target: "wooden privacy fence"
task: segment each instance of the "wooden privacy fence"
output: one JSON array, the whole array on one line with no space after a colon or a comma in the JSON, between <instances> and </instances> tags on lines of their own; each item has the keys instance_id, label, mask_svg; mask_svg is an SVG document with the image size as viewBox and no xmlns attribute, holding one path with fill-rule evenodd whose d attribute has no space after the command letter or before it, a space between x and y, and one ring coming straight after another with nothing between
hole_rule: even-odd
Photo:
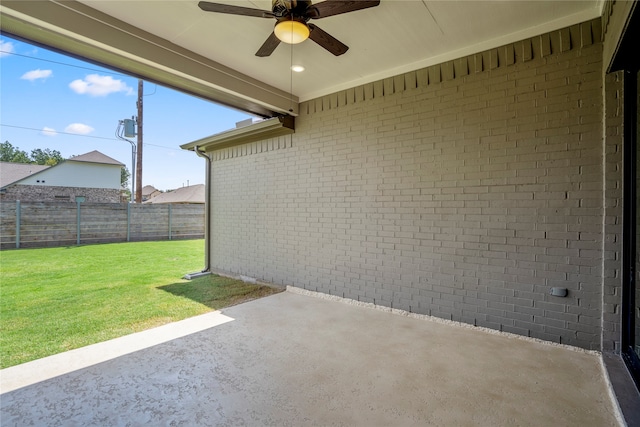
<instances>
[{"instance_id":1,"label":"wooden privacy fence","mask_svg":"<svg viewBox=\"0 0 640 427\"><path fill-rule=\"evenodd\" d=\"M204 238L205 226L205 206L201 204L141 204L107 203L29 202L0 202L0 249L47 247L100 243L136 241L191 239Z\"/></svg>"}]
</instances>

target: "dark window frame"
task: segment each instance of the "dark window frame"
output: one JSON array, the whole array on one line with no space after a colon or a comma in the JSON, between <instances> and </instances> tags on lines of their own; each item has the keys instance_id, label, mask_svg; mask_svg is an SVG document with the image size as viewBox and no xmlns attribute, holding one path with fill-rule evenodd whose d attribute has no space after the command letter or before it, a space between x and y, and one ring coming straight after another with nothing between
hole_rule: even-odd
<instances>
[{"instance_id":1,"label":"dark window frame","mask_svg":"<svg viewBox=\"0 0 640 427\"><path fill-rule=\"evenodd\" d=\"M632 70L624 69L624 136L623 155L624 159L623 214L622 310L621 355L640 391L640 359L634 350L636 344L635 327L636 293L638 286L637 280L636 261L637 227L636 223L638 213L636 207L638 194L637 181L638 131L638 70L635 66Z\"/></svg>"}]
</instances>

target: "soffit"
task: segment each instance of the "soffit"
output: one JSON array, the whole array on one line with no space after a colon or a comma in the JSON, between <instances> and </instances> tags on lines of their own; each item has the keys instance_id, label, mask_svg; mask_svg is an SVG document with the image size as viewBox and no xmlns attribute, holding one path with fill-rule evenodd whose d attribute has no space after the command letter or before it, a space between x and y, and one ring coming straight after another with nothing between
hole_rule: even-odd
<instances>
[{"instance_id":1,"label":"soffit","mask_svg":"<svg viewBox=\"0 0 640 427\"><path fill-rule=\"evenodd\" d=\"M596 1L426 1L382 0L378 7L311 21L350 47L346 54L336 58L310 40L294 46L281 44L270 57L260 58L253 55L273 29L274 20L203 12L197 7L197 1L145 1L123 2L115 0L81 0L92 7L211 59L282 90L289 91L293 82L293 92L303 101L343 89L505 44L598 17L602 6ZM271 10L271 0L221 0L220 3ZM305 67L305 72L294 75L292 83L290 68L292 61Z\"/></svg>"}]
</instances>

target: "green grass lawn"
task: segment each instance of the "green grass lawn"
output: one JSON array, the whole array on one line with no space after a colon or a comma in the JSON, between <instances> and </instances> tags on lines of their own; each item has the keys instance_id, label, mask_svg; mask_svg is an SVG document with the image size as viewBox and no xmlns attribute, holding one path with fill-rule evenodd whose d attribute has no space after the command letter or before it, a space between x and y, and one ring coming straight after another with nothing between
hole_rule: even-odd
<instances>
[{"instance_id":1,"label":"green grass lawn","mask_svg":"<svg viewBox=\"0 0 640 427\"><path fill-rule=\"evenodd\" d=\"M213 275L188 281L181 279L184 274L201 270L204 262L204 240L123 243L72 247L0 251L0 369L72 349L103 341L274 293L275 289Z\"/></svg>"}]
</instances>

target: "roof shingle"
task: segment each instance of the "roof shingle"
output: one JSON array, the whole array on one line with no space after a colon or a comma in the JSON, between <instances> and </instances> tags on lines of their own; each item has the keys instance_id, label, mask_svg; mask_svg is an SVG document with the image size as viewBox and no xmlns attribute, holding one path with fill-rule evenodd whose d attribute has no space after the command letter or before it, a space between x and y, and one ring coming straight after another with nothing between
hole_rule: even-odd
<instances>
[{"instance_id":1,"label":"roof shingle","mask_svg":"<svg viewBox=\"0 0 640 427\"><path fill-rule=\"evenodd\" d=\"M31 175L37 173L50 167L45 165L29 164L5 162L0 162L0 187L4 187L14 182L18 181Z\"/></svg>"},{"instance_id":2,"label":"roof shingle","mask_svg":"<svg viewBox=\"0 0 640 427\"><path fill-rule=\"evenodd\" d=\"M74 161L85 162L106 164L110 164L124 166L122 163L108 156L107 156L96 150L95 150L88 153L69 158L68 161Z\"/></svg>"},{"instance_id":3,"label":"roof shingle","mask_svg":"<svg viewBox=\"0 0 640 427\"><path fill-rule=\"evenodd\" d=\"M179 188L173 191L163 193L153 198L143 203L153 204L168 203L205 203L205 185L203 184L196 185Z\"/></svg>"}]
</instances>

